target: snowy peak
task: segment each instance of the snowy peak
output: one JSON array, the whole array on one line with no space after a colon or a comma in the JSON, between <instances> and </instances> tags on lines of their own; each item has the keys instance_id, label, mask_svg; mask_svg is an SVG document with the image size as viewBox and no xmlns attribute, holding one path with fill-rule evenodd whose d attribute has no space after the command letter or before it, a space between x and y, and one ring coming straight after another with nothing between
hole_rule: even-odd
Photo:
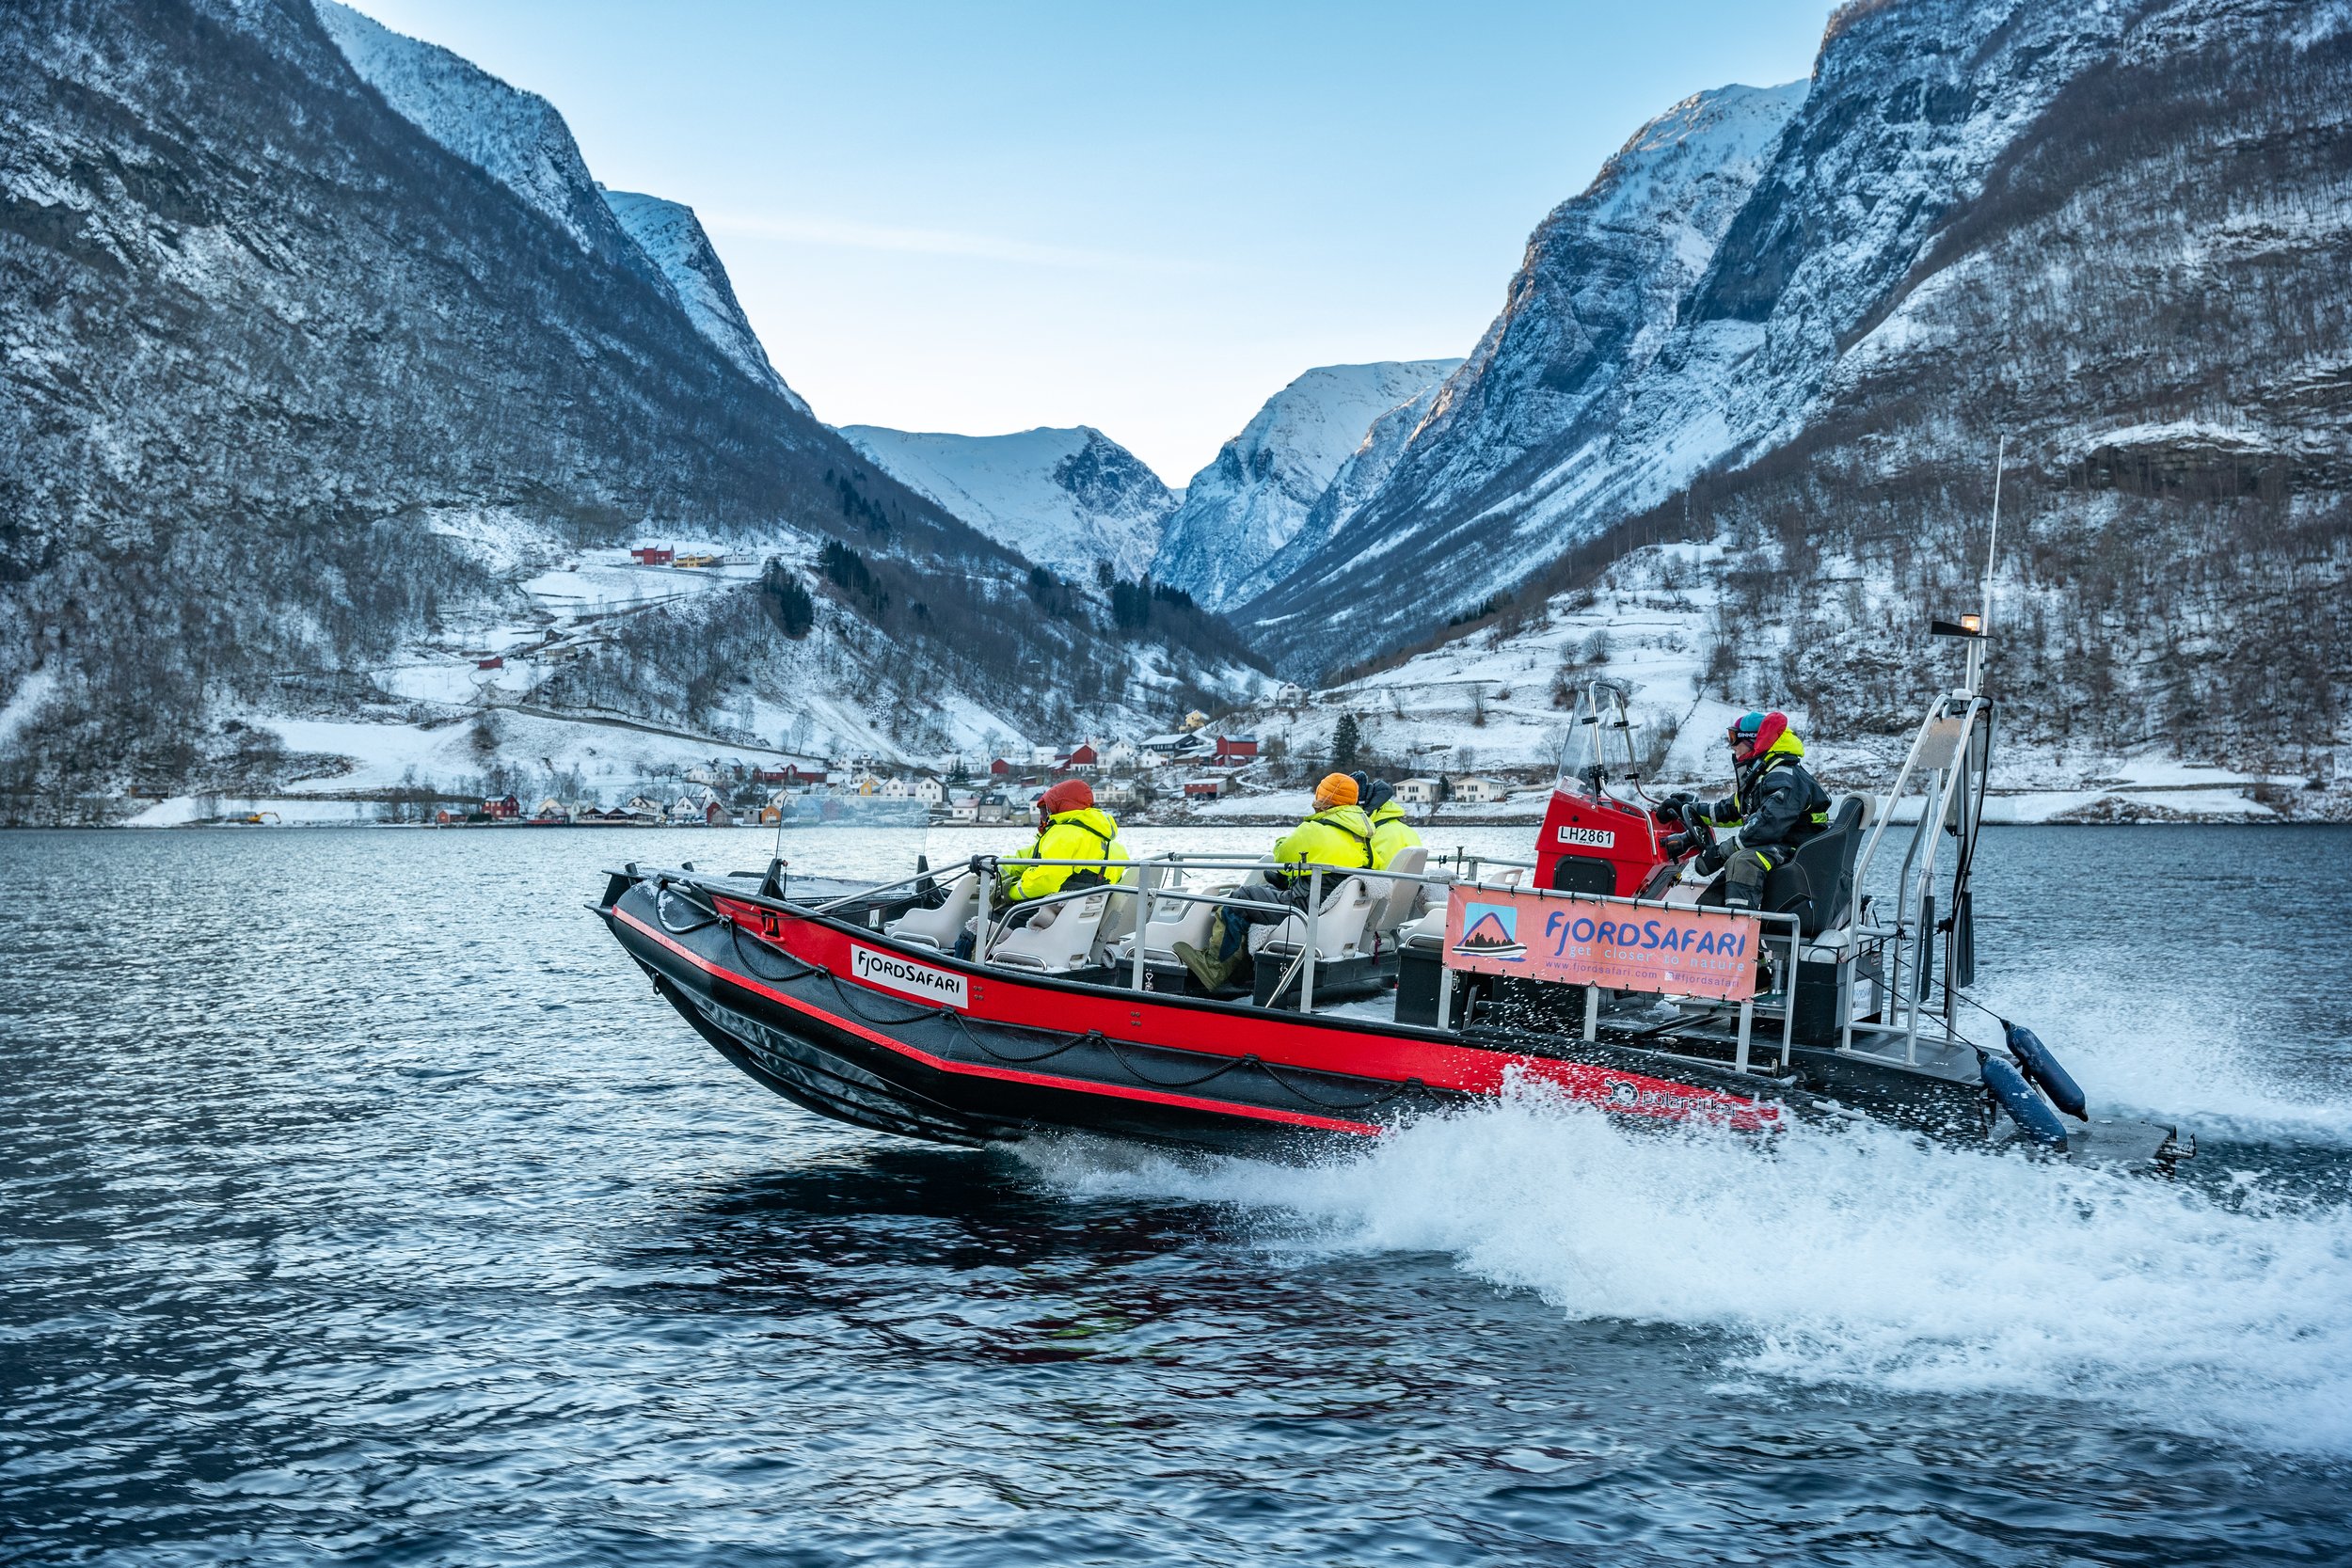
<instances>
[{"instance_id":1,"label":"snowy peak","mask_svg":"<svg viewBox=\"0 0 2352 1568\"><path fill-rule=\"evenodd\" d=\"M1227 607L1247 598L1263 568L1297 535L1314 506L1383 414L1417 399L1454 370L1460 361L1441 359L1319 367L1304 372L1274 396L1190 483L1183 504L1169 520L1154 572L1214 609Z\"/></svg>"},{"instance_id":2,"label":"snowy peak","mask_svg":"<svg viewBox=\"0 0 2352 1568\"><path fill-rule=\"evenodd\" d=\"M1155 474L1123 447L1091 427L1042 428L995 436L906 432L877 426L846 426L838 433L884 471L993 540L1074 580L1092 581L1098 563L1107 562L1120 578L1133 580L1149 571L1174 499Z\"/></svg>"},{"instance_id":3,"label":"snowy peak","mask_svg":"<svg viewBox=\"0 0 2352 1568\"><path fill-rule=\"evenodd\" d=\"M723 265L691 207L651 196L600 188L604 202L622 229L660 271L697 329L755 381L772 388L804 414L810 409L775 371L735 295Z\"/></svg>"},{"instance_id":4,"label":"snowy peak","mask_svg":"<svg viewBox=\"0 0 2352 1568\"><path fill-rule=\"evenodd\" d=\"M398 113L448 150L481 168L562 229L586 252L611 257L619 236L562 115L543 97L514 87L450 51L393 31L337 0L313 0L316 15L355 70Z\"/></svg>"},{"instance_id":5,"label":"snowy peak","mask_svg":"<svg viewBox=\"0 0 2352 1568\"><path fill-rule=\"evenodd\" d=\"M1474 603L1555 558L1570 537L1528 500L1554 489L1581 491L1625 438L1628 403L1681 327L1684 309L1809 95L1807 82L1765 88L1734 86L1692 96L1641 127L1581 194L1560 204L1535 230L1498 319L1442 388L1373 492L1346 517L1320 519L1321 558L1312 540L1290 553L1253 612L1278 645L1327 621L1424 619ZM1664 413L1692 419L1702 429L1668 431L1647 471L1652 483L1717 456L1725 435L1700 399ZM1438 563L1454 593L1443 604L1405 588ZM1466 525L1525 510L1502 530ZM1715 344L1686 356L1702 363Z\"/></svg>"}]
</instances>

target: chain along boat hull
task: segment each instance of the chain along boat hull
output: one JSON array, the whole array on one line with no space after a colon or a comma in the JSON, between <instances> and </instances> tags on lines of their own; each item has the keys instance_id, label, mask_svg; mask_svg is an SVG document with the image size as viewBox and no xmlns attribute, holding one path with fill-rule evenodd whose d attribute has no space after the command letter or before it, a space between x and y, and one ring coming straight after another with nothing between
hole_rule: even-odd
<instances>
[{"instance_id":1,"label":"chain along boat hull","mask_svg":"<svg viewBox=\"0 0 2352 1568\"><path fill-rule=\"evenodd\" d=\"M724 888L714 879L668 874L615 878L596 911L659 990L718 1052L767 1088L812 1111L854 1125L942 1143L975 1145L1071 1130L1206 1151L1309 1157L1332 1144L1374 1137L1416 1117L1496 1099L1516 1081L1648 1123L1715 1122L1748 1131L1773 1129L1802 1095L1693 1066L1667 1077L1626 1051L1505 1049L1429 1029L1295 1013L977 968L838 917Z\"/></svg>"}]
</instances>

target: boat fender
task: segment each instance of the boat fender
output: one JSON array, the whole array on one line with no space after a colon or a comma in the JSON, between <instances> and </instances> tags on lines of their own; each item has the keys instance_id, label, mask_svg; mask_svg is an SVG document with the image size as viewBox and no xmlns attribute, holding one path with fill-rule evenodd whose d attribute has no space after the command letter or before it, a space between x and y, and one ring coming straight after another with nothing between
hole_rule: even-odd
<instances>
[{"instance_id":1,"label":"boat fender","mask_svg":"<svg viewBox=\"0 0 2352 1568\"><path fill-rule=\"evenodd\" d=\"M2004 1021L2008 1045L2026 1076L2041 1087L2058 1109L2077 1119L2088 1120L2087 1103L2083 1091L2049 1050L2030 1029Z\"/></svg>"},{"instance_id":2,"label":"boat fender","mask_svg":"<svg viewBox=\"0 0 2352 1568\"><path fill-rule=\"evenodd\" d=\"M2056 1149L2064 1149L2069 1142L2062 1121L2013 1064L2004 1057L1986 1055L1980 1062L1981 1078L1996 1101L2017 1124L2026 1137L2036 1143Z\"/></svg>"}]
</instances>

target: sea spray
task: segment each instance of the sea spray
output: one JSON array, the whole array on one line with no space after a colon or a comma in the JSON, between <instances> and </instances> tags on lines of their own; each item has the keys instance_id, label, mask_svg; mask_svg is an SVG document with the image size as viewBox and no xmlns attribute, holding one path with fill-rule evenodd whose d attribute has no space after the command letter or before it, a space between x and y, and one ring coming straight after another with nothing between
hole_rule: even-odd
<instances>
[{"instance_id":1,"label":"sea spray","mask_svg":"<svg viewBox=\"0 0 2352 1568\"><path fill-rule=\"evenodd\" d=\"M2352 1213L2340 1199L2274 1198L2258 1177L2200 1188L1981 1149L1959 1148L1876 1126L1798 1127L1766 1139L1720 1131L1629 1129L1597 1112L1525 1090L1494 1106L1423 1120L1355 1157L1304 1168L1230 1160L1183 1163L1086 1144L1047 1145L1027 1157L1047 1181L1078 1195L1175 1196L1231 1205L1256 1218L1269 1247L1443 1253L1475 1278L1536 1293L1573 1319L1626 1319L1716 1334L1724 1372L1931 1396L1998 1392L2095 1402L2163 1428L2329 1453L2352 1450Z\"/></svg>"}]
</instances>

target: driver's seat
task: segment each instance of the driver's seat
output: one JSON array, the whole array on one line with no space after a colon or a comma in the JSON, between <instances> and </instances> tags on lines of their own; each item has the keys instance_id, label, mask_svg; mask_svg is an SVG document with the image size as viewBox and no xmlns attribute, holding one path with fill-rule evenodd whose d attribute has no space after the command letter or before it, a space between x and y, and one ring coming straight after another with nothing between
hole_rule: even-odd
<instances>
[{"instance_id":1,"label":"driver's seat","mask_svg":"<svg viewBox=\"0 0 2352 1568\"><path fill-rule=\"evenodd\" d=\"M1798 914L1801 933L1810 939L1844 924L1851 899L1853 872L1861 843L1865 813L1863 798L1850 795L1834 809L1828 828L1796 847L1788 862L1769 873L1762 891L1763 908L1774 912Z\"/></svg>"}]
</instances>

